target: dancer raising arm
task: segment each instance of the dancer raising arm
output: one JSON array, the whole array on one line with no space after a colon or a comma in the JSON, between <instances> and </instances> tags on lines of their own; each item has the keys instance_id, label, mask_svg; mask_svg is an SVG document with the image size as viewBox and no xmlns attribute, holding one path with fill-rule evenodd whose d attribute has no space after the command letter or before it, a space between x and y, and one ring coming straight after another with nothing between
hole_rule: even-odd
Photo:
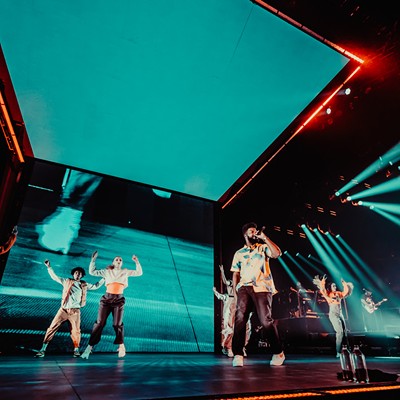
<instances>
[{"instance_id":1,"label":"dancer raising arm","mask_svg":"<svg viewBox=\"0 0 400 400\"><path fill-rule=\"evenodd\" d=\"M137 257L133 254L132 259L136 265L136 270L131 270L126 268L122 269L123 259L119 256L115 257L111 265L103 269L97 269L95 264L98 254L96 250L92 255L91 261L89 267L89 274L95 276L105 277L106 293L101 297L99 306L97 319L93 326L88 345L81 357L88 360L94 346L100 342L101 336L108 317L112 312L113 318L113 327L115 331L115 337L114 344L118 344L118 357L124 357L126 353L124 342L124 331L123 318L125 299L123 292L128 285L128 278L141 276L143 274L141 265Z\"/></svg>"},{"instance_id":2,"label":"dancer raising arm","mask_svg":"<svg viewBox=\"0 0 400 400\"><path fill-rule=\"evenodd\" d=\"M343 291L337 290L337 285L334 283L326 284L327 277L324 275L320 278L317 274L312 281L318 288L321 294L325 299L329 306L329 312L328 317L336 333L336 357L339 357L343 344L349 345L348 341L346 324L342 310L342 300L351 295L354 287L353 283L344 281L344 279L340 279L343 286Z\"/></svg>"}]
</instances>

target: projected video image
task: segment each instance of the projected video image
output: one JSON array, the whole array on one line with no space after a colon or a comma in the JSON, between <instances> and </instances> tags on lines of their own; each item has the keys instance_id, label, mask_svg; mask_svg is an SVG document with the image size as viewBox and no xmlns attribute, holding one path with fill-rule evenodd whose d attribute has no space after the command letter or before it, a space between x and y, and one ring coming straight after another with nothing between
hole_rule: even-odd
<instances>
[{"instance_id":1,"label":"projected video image","mask_svg":"<svg viewBox=\"0 0 400 400\"><path fill-rule=\"evenodd\" d=\"M179 194L157 190L130 182L74 170L60 165L36 161L18 224L18 240L11 249L0 286L0 334L4 343L11 347L34 351L40 349L46 331L61 305L63 286L51 278L43 261L49 260L56 275L62 278L72 278L71 269L81 267L86 271L85 281L94 285L101 278L89 275L89 265L93 251L99 251L95 267L102 269L110 265L116 256L123 258L123 268L136 269L133 254L138 258L143 270L143 275L129 277L128 284L123 293L126 299L123 318L126 351L131 352L214 352L214 340L213 255L214 206L212 202ZM97 315L100 298L107 290L103 284L99 289L87 291L87 303L81 310L81 351L87 344ZM48 346L47 352L72 352L73 346L67 323L64 323ZM117 352L112 315L109 315L100 343L94 349L98 352Z\"/></svg>"}]
</instances>

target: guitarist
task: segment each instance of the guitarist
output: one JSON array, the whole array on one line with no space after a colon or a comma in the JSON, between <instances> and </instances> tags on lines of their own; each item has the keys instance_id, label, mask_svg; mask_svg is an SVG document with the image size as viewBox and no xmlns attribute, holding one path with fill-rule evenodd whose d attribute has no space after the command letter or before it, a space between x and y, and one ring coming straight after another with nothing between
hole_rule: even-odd
<instances>
[{"instance_id":1,"label":"guitarist","mask_svg":"<svg viewBox=\"0 0 400 400\"><path fill-rule=\"evenodd\" d=\"M365 311L363 315L364 317L364 331L375 330L370 328L378 329L378 324L375 318L371 318L375 312L383 302L387 301L386 297L380 301L375 303L372 297L372 292L364 289L364 294L361 299L361 303Z\"/></svg>"}]
</instances>

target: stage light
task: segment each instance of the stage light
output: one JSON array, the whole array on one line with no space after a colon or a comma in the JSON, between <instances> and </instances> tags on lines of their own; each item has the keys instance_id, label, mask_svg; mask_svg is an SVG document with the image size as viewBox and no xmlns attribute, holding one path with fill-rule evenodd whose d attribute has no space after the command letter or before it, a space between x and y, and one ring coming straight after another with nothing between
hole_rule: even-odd
<instances>
[{"instance_id":1,"label":"stage light","mask_svg":"<svg viewBox=\"0 0 400 400\"><path fill-rule=\"evenodd\" d=\"M368 166L368 167L340 189L337 191L338 195L344 193L351 188L355 187L359 183L365 181L366 179L380 171L391 163L395 163L400 160L400 142L399 142L382 156L379 156L377 160ZM369 196L373 194L368 194Z\"/></svg>"},{"instance_id":2,"label":"stage light","mask_svg":"<svg viewBox=\"0 0 400 400\"><path fill-rule=\"evenodd\" d=\"M368 207L371 209L375 209L384 211L393 214L400 215L400 204L396 203L386 203L374 202L362 201L363 206Z\"/></svg>"},{"instance_id":3,"label":"stage light","mask_svg":"<svg viewBox=\"0 0 400 400\"><path fill-rule=\"evenodd\" d=\"M351 89L350 88L346 88L344 92L346 94L344 95L349 95L351 93Z\"/></svg>"},{"instance_id":4,"label":"stage light","mask_svg":"<svg viewBox=\"0 0 400 400\"><path fill-rule=\"evenodd\" d=\"M374 195L385 194L390 192L397 191L400 189L400 177L396 177L385 181L370 189L367 189L360 192L354 194L350 197L349 198L354 200L372 196Z\"/></svg>"},{"instance_id":5,"label":"stage light","mask_svg":"<svg viewBox=\"0 0 400 400\"><path fill-rule=\"evenodd\" d=\"M330 115L332 112L332 110L329 106L326 110L326 114Z\"/></svg>"}]
</instances>

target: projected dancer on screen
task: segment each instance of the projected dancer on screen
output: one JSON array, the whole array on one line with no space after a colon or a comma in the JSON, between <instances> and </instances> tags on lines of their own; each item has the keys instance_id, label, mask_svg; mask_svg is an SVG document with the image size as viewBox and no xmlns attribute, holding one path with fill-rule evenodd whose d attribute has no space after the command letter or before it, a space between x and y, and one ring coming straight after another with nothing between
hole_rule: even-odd
<instances>
[{"instance_id":1,"label":"projected dancer on screen","mask_svg":"<svg viewBox=\"0 0 400 400\"><path fill-rule=\"evenodd\" d=\"M234 355L232 351L232 342L234 323L236 305L233 290L233 284L232 280L226 279L223 265L220 265L221 277L223 282L226 287L226 293L219 293L214 286L213 291L216 297L223 302L222 323L222 330L221 332L222 336L221 345L222 349L222 353L229 357L233 357ZM245 348L248 343L251 335L251 313L246 326L246 331ZM243 352L246 357L246 351L244 347Z\"/></svg>"},{"instance_id":2,"label":"projected dancer on screen","mask_svg":"<svg viewBox=\"0 0 400 400\"><path fill-rule=\"evenodd\" d=\"M96 175L74 170L67 169L64 178L63 189L59 203L55 211L36 226L36 230L39 236L38 240L40 245L45 248L53 251L60 252L65 255L69 253L72 243L77 239L81 225L80 225L84 207L101 182L102 177Z\"/></svg>"},{"instance_id":3,"label":"projected dancer on screen","mask_svg":"<svg viewBox=\"0 0 400 400\"><path fill-rule=\"evenodd\" d=\"M325 299L329 306L329 312L328 317L336 333L336 357L339 357L343 344L349 345L347 334L347 329L342 310L342 300L351 295L354 287L353 283L344 281L344 279L340 279L343 286L343 291L337 290L337 285L334 283L326 284L327 277L324 274L321 279L317 274L312 281L318 288L321 294Z\"/></svg>"},{"instance_id":4,"label":"projected dancer on screen","mask_svg":"<svg viewBox=\"0 0 400 400\"><path fill-rule=\"evenodd\" d=\"M113 314L113 327L116 333L114 344L118 344L118 357L124 357L126 353L124 342L124 331L123 318L125 299L123 292L128 285L128 277L138 277L143 274L141 265L137 257L133 254L132 259L136 265L136 270L131 270L126 268L122 269L123 262L122 258L118 256L114 258L113 263L104 269L97 269L95 263L99 253L96 250L92 255L91 261L89 267L89 273L94 276L100 276L105 278L106 292L101 298L99 306L97 319L94 325L90 336L89 343L81 357L88 360L94 346L100 342L101 336L109 315Z\"/></svg>"},{"instance_id":5,"label":"projected dancer on screen","mask_svg":"<svg viewBox=\"0 0 400 400\"><path fill-rule=\"evenodd\" d=\"M95 290L101 287L105 281L102 279L95 284L91 284L82 280L85 275L84 269L80 267L76 267L71 270L71 274L73 278L62 278L55 274L49 260L45 260L44 263L51 278L63 286L61 306L56 314L47 330L43 340L42 348L36 353L35 357L43 358L49 343L54 337L56 333L64 322L68 322L71 337L74 347L73 357L80 357L79 349L81 338L81 332L80 328L81 322L81 308L86 305L87 290Z\"/></svg>"}]
</instances>

